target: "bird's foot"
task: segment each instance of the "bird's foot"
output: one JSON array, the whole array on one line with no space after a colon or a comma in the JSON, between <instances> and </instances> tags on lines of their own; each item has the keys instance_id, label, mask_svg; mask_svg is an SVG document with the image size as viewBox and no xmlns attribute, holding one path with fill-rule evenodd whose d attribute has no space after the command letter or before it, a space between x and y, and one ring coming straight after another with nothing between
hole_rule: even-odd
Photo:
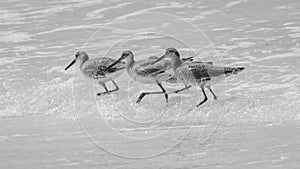
<instances>
[{"instance_id":1,"label":"bird's foot","mask_svg":"<svg viewBox=\"0 0 300 169\"><path fill-rule=\"evenodd\" d=\"M102 93L97 93L97 96L105 95L106 94L110 94L110 92L100 92Z\"/></svg>"},{"instance_id":2,"label":"bird's foot","mask_svg":"<svg viewBox=\"0 0 300 169\"><path fill-rule=\"evenodd\" d=\"M147 93L141 93L141 94L137 100L136 102L137 104L140 103L140 102L146 94Z\"/></svg>"}]
</instances>

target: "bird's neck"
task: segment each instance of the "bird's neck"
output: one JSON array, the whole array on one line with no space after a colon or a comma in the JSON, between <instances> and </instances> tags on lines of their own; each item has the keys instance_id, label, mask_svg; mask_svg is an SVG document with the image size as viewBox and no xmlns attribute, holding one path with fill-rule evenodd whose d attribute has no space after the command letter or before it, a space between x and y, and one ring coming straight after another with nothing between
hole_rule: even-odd
<instances>
[{"instance_id":1,"label":"bird's neck","mask_svg":"<svg viewBox=\"0 0 300 169\"><path fill-rule=\"evenodd\" d=\"M133 56L129 56L126 61L125 68L128 74L130 75L131 74L131 70L130 72L132 65L133 65L135 61L134 62L134 57Z\"/></svg>"},{"instance_id":2,"label":"bird's neck","mask_svg":"<svg viewBox=\"0 0 300 169\"><path fill-rule=\"evenodd\" d=\"M84 68L84 63L89 59L84 59L86 60L80 60L78 61L79 63L80 70Z\"/></svg>"},{"instance_id":3,"label":"bird's neck","mask_svg":"<svg viewBox=\"0 0 300 169\"><path fill-rule=\"evenodd\" d=\"M172 67L174 71L179 67L182 63L181 59L178 57L173 57L171 58L172 62Z\"/></svg>"}]
</instances>

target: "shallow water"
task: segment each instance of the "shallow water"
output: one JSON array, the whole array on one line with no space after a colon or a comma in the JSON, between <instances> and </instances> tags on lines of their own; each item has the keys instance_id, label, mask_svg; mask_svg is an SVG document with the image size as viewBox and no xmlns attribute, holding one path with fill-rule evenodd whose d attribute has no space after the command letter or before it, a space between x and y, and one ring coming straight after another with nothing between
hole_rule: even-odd
<instances>
[{"instance_id":1,"label":"shallow water","mask_svg":"<svg viewBox=\"0 0 300 169\"><path fill-rule=\"evenodd\" d=\"M295 0L282 1L278 0L196 1L183 2L179 1L104 1L85 1L77 0L41 2L28 0L24 1L13 0L1 2L0 13L0 68L0 115L2 119L41 115L53 116L59 119L82 119L84 125L89 123L86 119L99 119L113 128L124 129L162 128L179 126L208 125L218 126L253 125L279 124L286 121L298 122L300 118L300 68L300 21L299 2ZM242 73L231 76L221 83L214 85L213 89L220 99L214 101L209 93L209 102L197 109L187 111L195 106L202 98L201 92L195 87L179 95L170 95L170 104L166 107L163 97L159 96L146 97L139 106L134 103L141 91L148 90L158 90L157 86L140 84L136 82L129 84L129 77L125 74L116 80L121 88L120 92L108 96L96 97L96 93L103 90L100 86L83 78L77 67L64 72L65 67L73 58L77 50L85 50L92 59L100 56L119 57L121 52L126 49L134 51L137 60L153 55L160 56L166 47L176 47L183 57L194 56L197 60L208 61L213 61L215 65L240 66L247 67ZM176 85L164 84L168 91L183 87L180 84Z\"/></svg>"},{"instance_id":2,"label":"shallow water","mask_svg":"<svg viewBox=\"0 0 300 169\"><path fill-rule=\"evenodd\" d=\"M299 50L299 5L298 1L264 1L257 7L257 1L253 1L191 2L184 3L178 2L123 2L113 1L99 2L71 1L65 2L53 1L45 3L40 3L33 1L13 1L3 2L1 9L1 34L0 38L1 50L1 114L1 118L20 116L40 113L45 114L50 114L64 118L74 118L74 102L79 107L85 109L99 102L98 108L104 111L106 117L112 119L120 117L112 108L124 104L125 100L131 103L133 108L150 113L149 118L157 115L155 108L164 109L165 105L161 104L161 96L156 96L151 100L146 100L139 106L133 104L140 90L135 91L137 87L141 89L146 87L155 90L157 86L145 86L137 83L129 84L128 76L125 74L117 80L122 88L120 93L105 97L96 98L94 93L103 89L92 82L86 82L75 67L74 75L72 70L64 71L64 67L73 59L76 51L84 50L93 58L104 55L117 58L122 50L129 49L133 50L138 60L153 55L160 56L167 47L174 46L180 50L182 57L193 56L198 60L213 61L215 65L245 66L246 70L238 75L229 77L225 82L214 86L220 100L207 104L197 111L197 115L203 110L214 112L226 107L225 119L237 121L243 120L266 121L299 120L299 98ZM197 87L182 95L171 96L171 107L169 111L175 111L181 114L186 108L179 109L187 103L192 103L186 106L191 107L197 103L202 97ZM80 116L89 116L94 117L96 113L92 110L84 113L77 111ZM177 86L166 84L166 88L173 89ZM126 106L125 114L133 113ZM136 114L137 118L145 118ZM110 102L112 98L117 100Z\"/></svg>"}]
</instances>

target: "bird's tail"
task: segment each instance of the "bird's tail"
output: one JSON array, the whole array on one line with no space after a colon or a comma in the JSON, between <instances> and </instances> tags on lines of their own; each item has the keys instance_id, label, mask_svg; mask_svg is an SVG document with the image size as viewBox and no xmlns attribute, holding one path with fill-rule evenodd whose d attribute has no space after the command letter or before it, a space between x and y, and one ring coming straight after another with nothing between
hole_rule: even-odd
<instances>
[{"instance_id":1,"label":"bird's tail","mask_svg":"<svg viewBox=\"0 0 300 169\"><path fill-rule=\"evenodd\" d=\"M241 71L245 69L244 67L225 67L224 72L225 70L225 74L236 74Z\"/></svg>"},{"instance_id":2,"label":"bird's tail","mask_svg":"<svg viewBox=\"0 0 300 169\"><path fill-rule=\"evenodd\" d=\"M201 62L203 61L195 61L194 60L194 57L188 57L186 58L182 58L183 63L184 62L188 61L194 61L196 63L201 63L206 64L213 65L213 62L209 61Z\"/></svg>"},{"instance_id":3,"label":"bird's tail","mask_svg":"<svg viewBox=\"0 0 300 169\"><path fill-rule=\"evenodd\" d=\"M186 58L182 58L182 61L193 61L193 57L188 57Z\"/></svg>"}]
</instances>

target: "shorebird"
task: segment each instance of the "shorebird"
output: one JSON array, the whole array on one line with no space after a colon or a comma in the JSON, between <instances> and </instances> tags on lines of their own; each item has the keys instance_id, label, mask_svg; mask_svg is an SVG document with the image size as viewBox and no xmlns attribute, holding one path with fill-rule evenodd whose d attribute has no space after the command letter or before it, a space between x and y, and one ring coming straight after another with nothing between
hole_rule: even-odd
<instances>
[{"instance_id":1,"label":"shorebird","mask_svg":"<svg viewBox=\"0 0 300 169\"><path fill-rule=\"evenodd\" d=\"M200 86L201 89L204 96L204 99L195 107L198 107L207 101L207 96L205 92L204 87L208 88L209 90L212 94L215 100L217 97L211 88L211 85L216 83L233 74L236 74L246 68L242 67L224 67L214 66L214 65L201 62L194 61L188 62L183 62L181 61L179 52L174 48L167 48L164 55L152 63L153 65L159 63L159 61L165 58L170 58L172 63L172 67L174 72L174 76L176 77L177 81L180 81L186 84L187 84L195 86Z\"/></svg>"},{"instance_id":2,"label":"shorebird","mask_svg":"<svg viewBox=\"0 0 300 169\"><path fill-rule=\"evenodd\" d=\"M108 94L119 90L118 86L114 80L117 76L118 77L124 72L125 68L125 63L121 62L118 63L108 69L106 68L117 60L106 57L101 57L93 59L89 59L88 55L84 52L82 51L78 51L75 55L75 59L64 69L66 70L74 64L74 63L79 62L80 66L80 70L83 75L89 79L97 81L99 85L101 85L105 90L105 92L97 93L98 96L105 94ZM109 89L106 87L106 82L107 82L110 81L114 84L115 88L115 89L111 90L107 90Z\"/></svg>"},{"instance_id":3,"label":"shorebird","mask_svg":"<svg viewBox=\"0 0 300 169\"><path fill-rule=\"evenodd\" d=\"M156 84L160 87L162 91L158 92L142 92L136 102L137 103L138 103L142 100L144 96L152 94L164 94L165 96L166 101L168 104L168 95L166 91L162 85L161 82L169 80L172 76L173 75L166 71L172 67L172 62L168 61L161 62L156 64L152 64L154 61L158 59L158 57L154 56L149 57L148 59L136 61L134 60L134 56L133 52L128 50L129 51L123 51L120 58L105 69L109 69L120 62L124 59L125 59L126 65L125 63L125 68L127 72L132 79L144 84ZM185 86L185 88L175 91L174 93L182 91L186 89L190 88L190 86ZM190 58L185 58L183 62L186 61L191 61L193 57L188 57ZM171 83L175 83L174 79L173 81L169 81Z\"/></svg>"}]
</instances>

